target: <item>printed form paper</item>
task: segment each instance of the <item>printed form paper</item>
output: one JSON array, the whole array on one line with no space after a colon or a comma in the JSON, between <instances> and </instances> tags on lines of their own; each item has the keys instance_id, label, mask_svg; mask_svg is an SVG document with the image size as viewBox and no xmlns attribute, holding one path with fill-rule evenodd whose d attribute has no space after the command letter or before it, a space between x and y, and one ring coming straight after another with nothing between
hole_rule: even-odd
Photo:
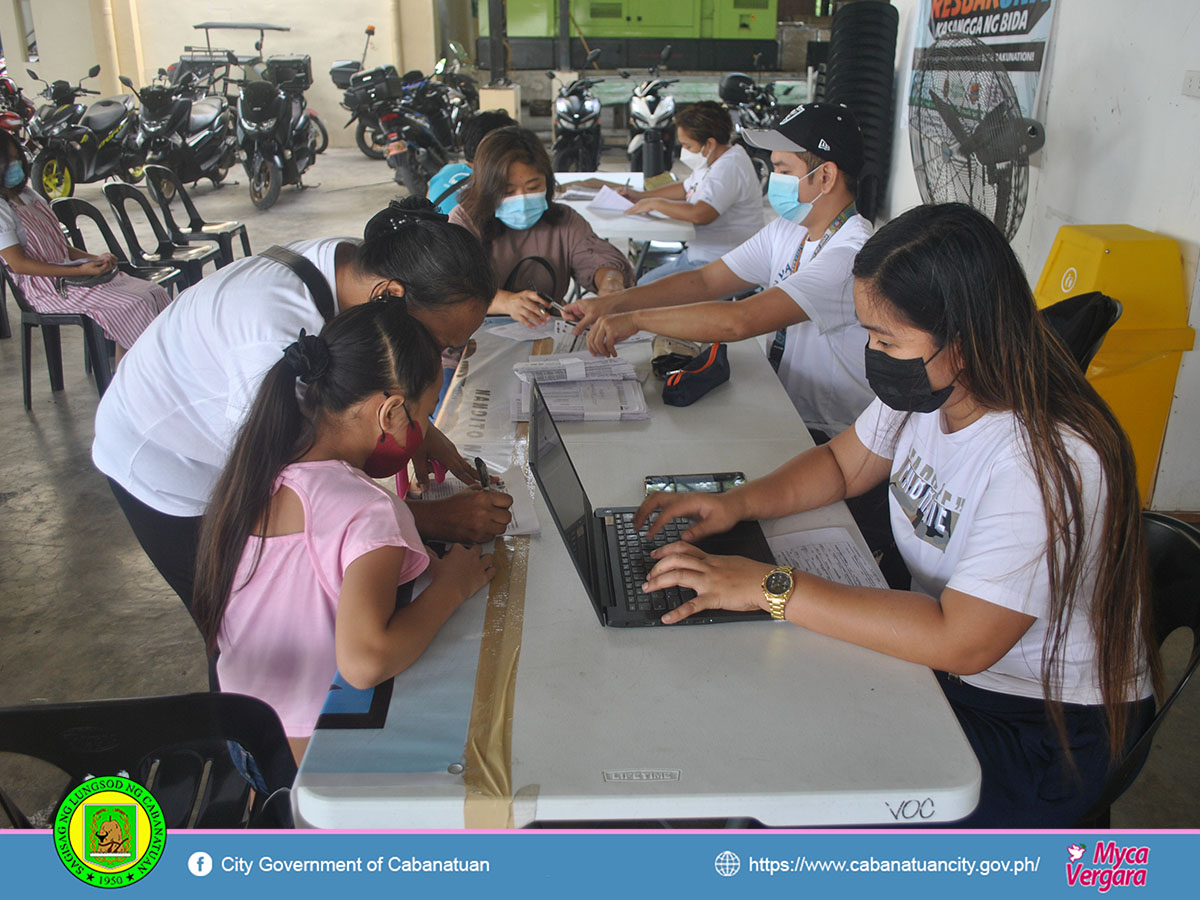
<instances>
[{"instance_id":1,"label":"printed form paper","mask_svg":"<svg viewBox=\"0 0 1200 900\"><path fill-rule=\"evenodd\" d=\"M865 553L853 539L848 530L839 526L767 537L767 542L777 562L837 583L858 586L888 588L873 558Z\"/></svg>"},{"instance_id":2,"label":"printed form paper","mask_svg":"<svg viewBox=\"0 0 1200 900\"><path fill-rule=\"evenodd\" d=\"M508 536L540 534L540 527L523 470L519 466L513 465L500 474L501 482L492 486L510 494L514 500L509 510L512 518L505 531ZM440 485L431 479L426 489L420 496L422 500L434 500L445 499L470 487L448 472Z\"/></svg>"}]
</instances>

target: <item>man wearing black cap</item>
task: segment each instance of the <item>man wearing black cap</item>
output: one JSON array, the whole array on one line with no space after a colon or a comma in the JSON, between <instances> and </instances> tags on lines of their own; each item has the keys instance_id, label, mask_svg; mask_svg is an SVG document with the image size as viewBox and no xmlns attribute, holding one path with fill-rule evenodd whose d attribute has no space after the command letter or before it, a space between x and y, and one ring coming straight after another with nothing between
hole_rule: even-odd
<instances>
[{"instance_id":1,"label":"man wearing black cap","mask_svg":"<svg viewBox=\"0 0 1200 900\"><path fill-rule=\"evenodd\" d=\"M840 105L815 103L799 107L771 130L746 132L746 141L772 151L773 172L767 196L779 217L747 241L707 266L601 298L587 298L567 307L568 315L578 320L577 334L591 324L587 345L597 355L615 355L615 344L640 329L701 342L768 336L768 354L795 407L811 430L831 436L849 427L874 396L865 381L863 350L868 337L854 317L851 268L855 256L872 232L871 224L856 212L854 201L857 178L863 163L862 137L852 112ZM737 303L710 302L745 290L759 284L765 290Z\"/></svg>"}]
</instances>

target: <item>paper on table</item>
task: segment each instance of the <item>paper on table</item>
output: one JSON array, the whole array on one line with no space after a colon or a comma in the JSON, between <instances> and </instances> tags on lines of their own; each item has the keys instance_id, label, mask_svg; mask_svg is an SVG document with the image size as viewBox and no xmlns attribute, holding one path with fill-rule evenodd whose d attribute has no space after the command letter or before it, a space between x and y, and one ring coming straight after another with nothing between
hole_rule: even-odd
<instances>
[{"instance_id":1,"label":"paper on table","mask_svg":"<svg viewBox=\"0 0 1200 900\"><path fill-rule=\"evenodd\" d=\"M559 382L610 380L628 380L637 378L632 362L620 358L594 357L586 350L552 354L532 357L529 361L514 364L514 374L525 383L535 381L540 384Z\"/></svg>"},{"instance_id":2,"label":"paper on table","mask_svg":"<svg viewBox=\"0 0 1200 900\"><path fill-rule=\"evenodd\" d=\"M553 318L548 323L530 328L519 321L488 328L487 332L513 341L531 341L549 337L553 338L562 335L569 335L573 333L574 325L561 319Z\"/></svg>"},{"instance_id":3,"label":"paper on table","mask_svg":"<svg viewBox=\"0 0 1200 900\"><path fill-rule=\"evenodd\" d=\"M588 205L589 210L623 212L633 206L633 202L624 197L609 187L605 186L598 191L595 197Z\"/></svg>"},{"instance_id":4,"label":"paper on table","mask_svg":"<svg viewBox=\"0 0 1200 900\"><path fill-rule=\"evenodd\" d=\"M864 553L845 528L833 527L767 537L768 544L778 563L789 565L808 573L842 584L883 588L888 587L873 559Z\"/></svg>"},{"instance_id":5,"label":"paper on table","mask_svg":"<svg viewBox=\"0 0 1200 900\"><path fill-rule=\"evenodd\" d=\"M636 381L550 382L540 386L547 405L557 421L621 421L644 420L650 417L640 383ZM531 403L531 386L525 385L519 395L511 401L514 421L528 421Z\"/></svg>"},{"instance_id":6,"label":"paper on table","mask_svg":"<svg viewBox=\"0 0 1200 900\"><path fill-rule=\"evenodd\" d=\"M513 501L509 511L513 517L504 532L508 535L527 535L540 533L540 527L522 469L515 465L500 474L501 481L498 488L512 495ZM447 474L444 481L439 485L431 480L420 498L424 500L435 500L444 499L467 489L467 485L452 474Z\"/></svg>"}]
</instances>

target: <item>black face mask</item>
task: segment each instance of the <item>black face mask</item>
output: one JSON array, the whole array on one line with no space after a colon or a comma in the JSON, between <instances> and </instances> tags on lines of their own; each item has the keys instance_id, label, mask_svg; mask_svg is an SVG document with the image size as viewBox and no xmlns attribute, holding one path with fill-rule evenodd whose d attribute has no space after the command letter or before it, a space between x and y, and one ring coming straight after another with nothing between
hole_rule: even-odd
<instances>
[{"instance_id":1,"label":"black face mask","mask_svg":"<svg viewBox=\"0 0 1200 900\"><path fill-rule=\"evenodd\" d=\"M868 384L883 403L892 409L903 412L928 413L936 410L946 402L954 388L953 383L937 391L932 390L926 370L926 361L919 358L903 359L894 358L880 351L871 349L868 345L865 349L865 367Z\"/></svg>"}]
</instances>

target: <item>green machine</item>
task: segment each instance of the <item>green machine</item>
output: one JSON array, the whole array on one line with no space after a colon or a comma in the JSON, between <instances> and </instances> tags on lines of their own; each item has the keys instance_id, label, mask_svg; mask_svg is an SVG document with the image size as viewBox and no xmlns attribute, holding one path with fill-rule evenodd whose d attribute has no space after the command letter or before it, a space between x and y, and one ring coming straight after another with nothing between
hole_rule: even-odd
<instances>
[{"instance_id":1,"label":"green machine","mask_svg":"<svg viewBox=\"0 0 1200 900\"><path fill-rule=\"evenodd\" d=\"M775 67L779 54L776 36L777 0L570 0L570 52L572 67L581 66L587 48L602 48L600 62L603 68L639 68L653 64L665 43L672 44L671 69L698 70L751 69L756 52L766 68ZM542 69L556 66L557 43L560 32L559 4L549 0L507 0L506 10L511 69ZM489 66L487 3L479 3L480 33L478 56L481 65Z\"/></svg>"}]
</instances>

